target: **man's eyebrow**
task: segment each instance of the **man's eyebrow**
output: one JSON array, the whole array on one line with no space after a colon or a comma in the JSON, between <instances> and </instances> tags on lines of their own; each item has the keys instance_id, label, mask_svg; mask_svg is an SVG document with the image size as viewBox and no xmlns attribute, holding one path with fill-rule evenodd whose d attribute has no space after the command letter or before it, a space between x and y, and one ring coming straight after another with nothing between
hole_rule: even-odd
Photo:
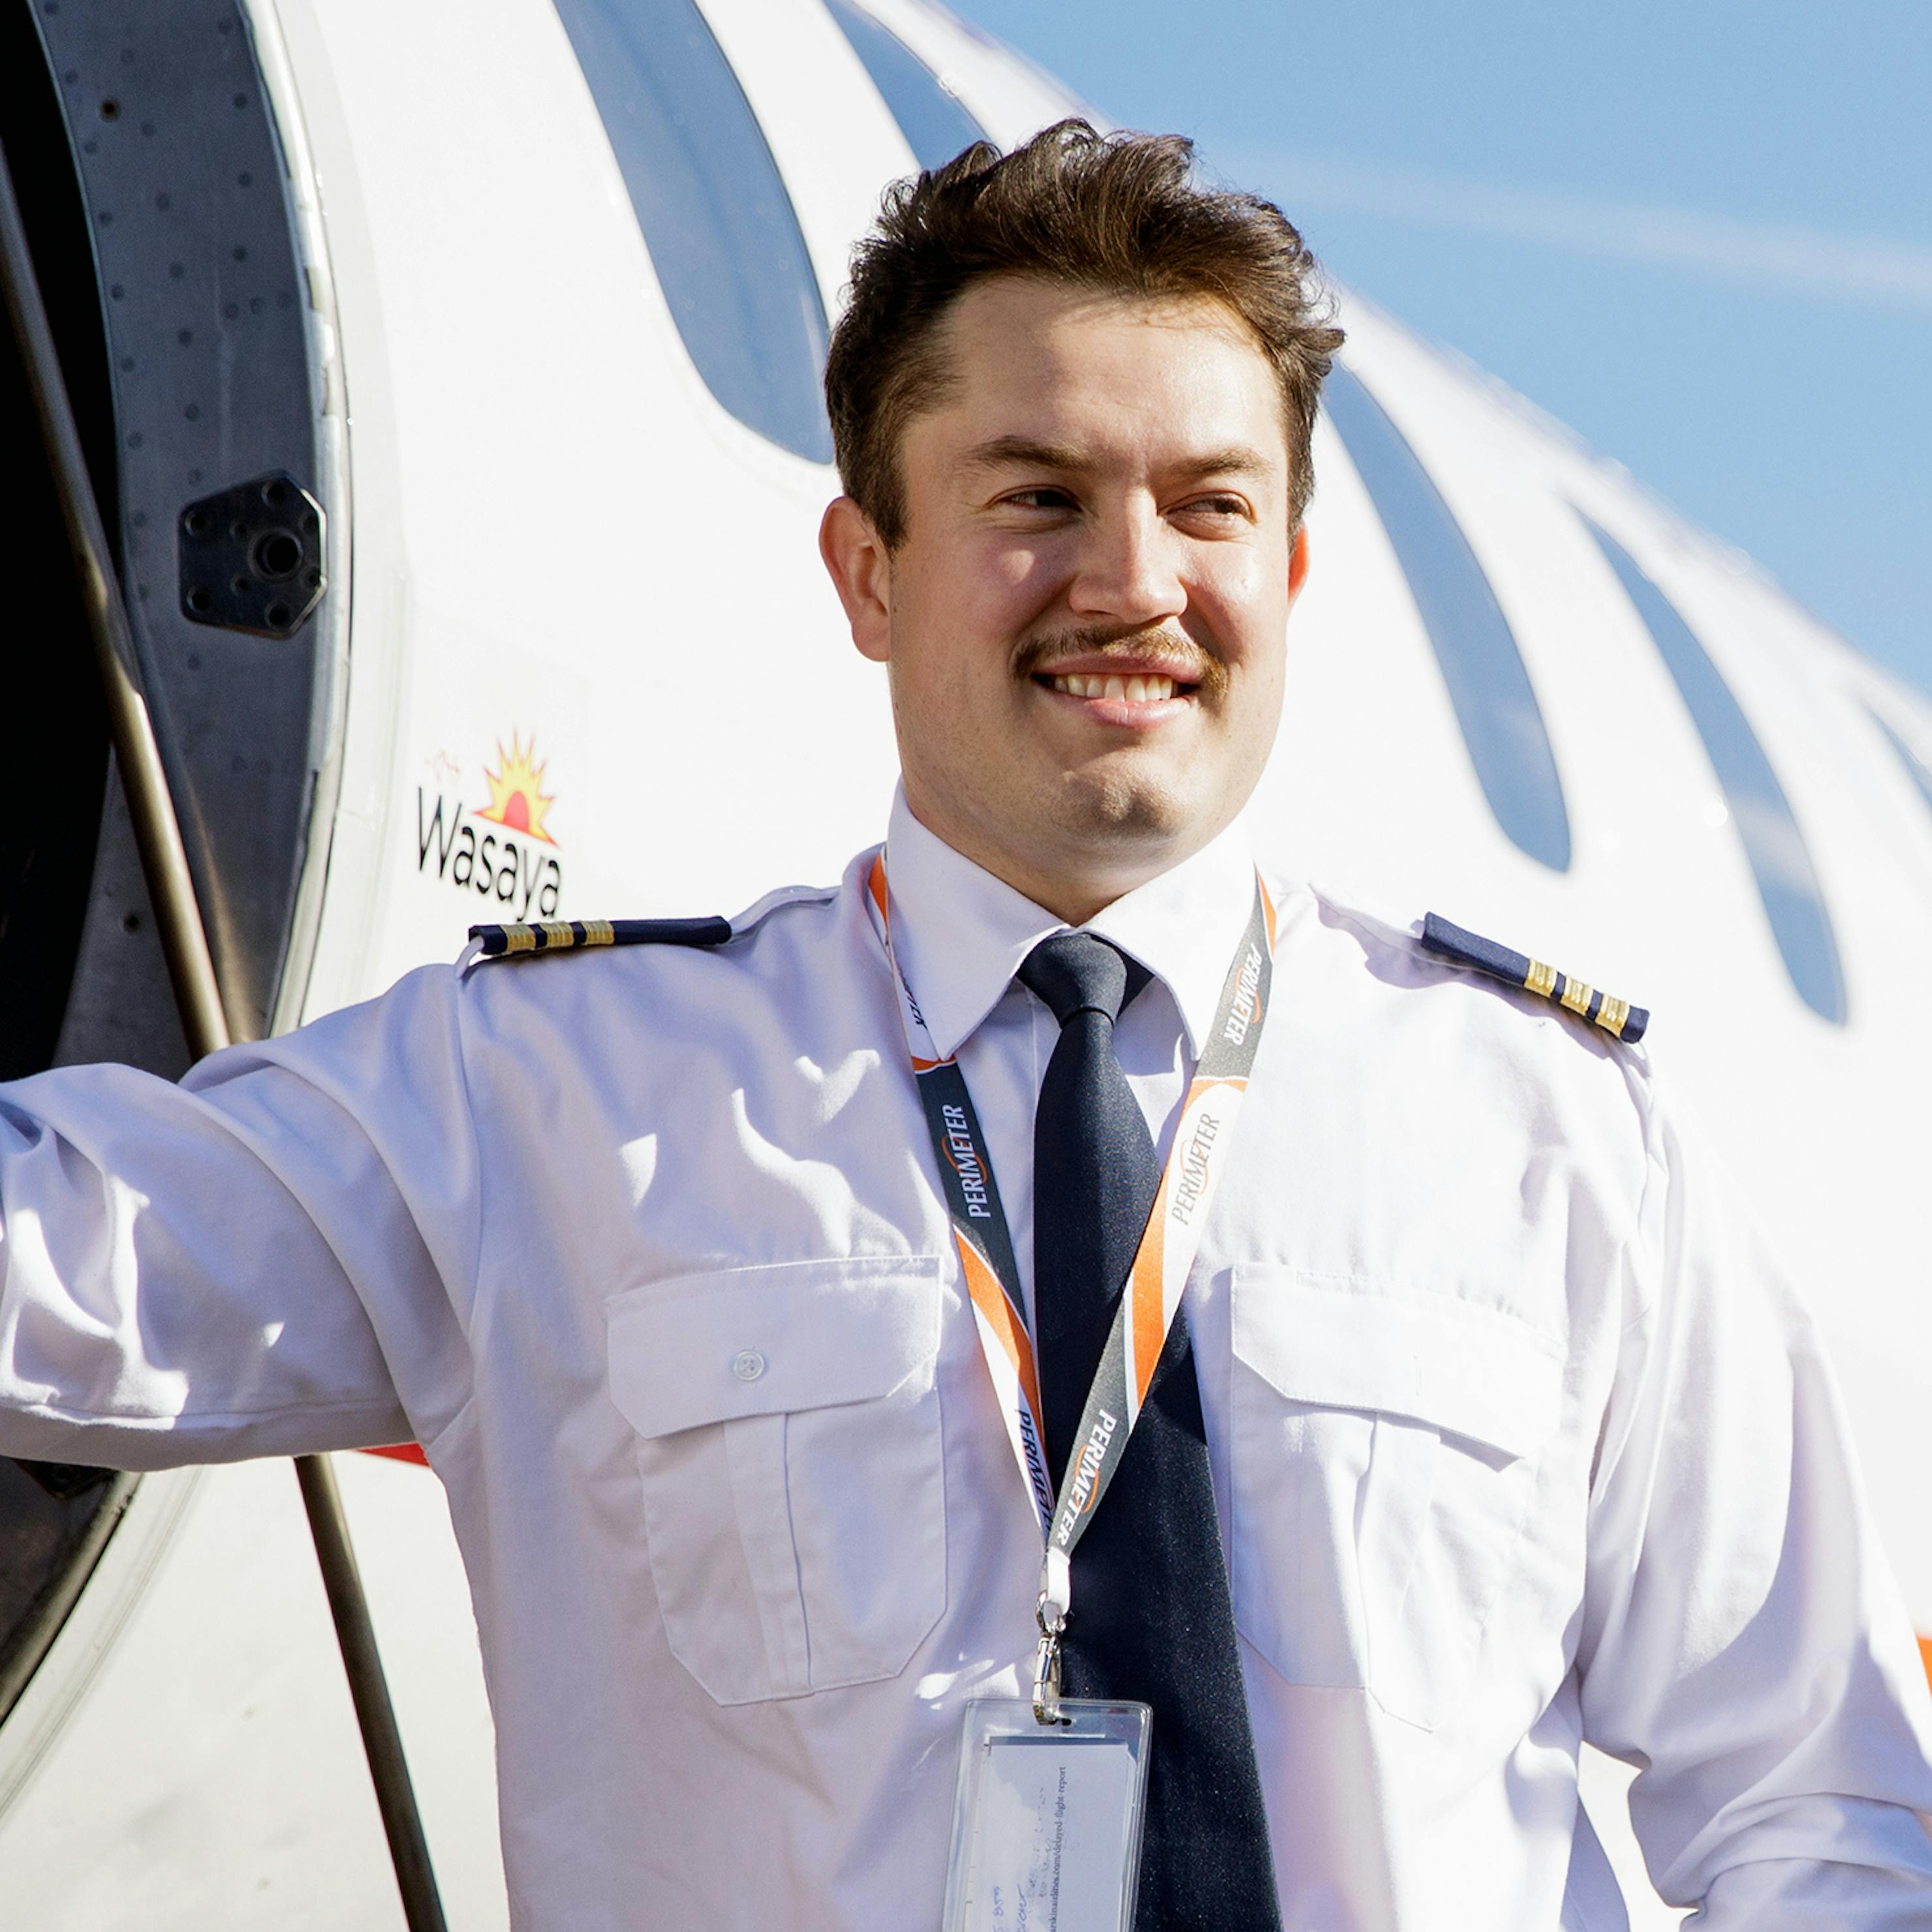
<instances>
[{"instance_id":1,"label":"man's eyebrow","mask_svg":"<svg viewBox=\"0 0 1932 1932\"><path fill-rule=\"evenodd\" d=\"M1272 466L1262 452L1246 446L1232 446L1190 460L1180 467L1196 477L1216 475L1251 476L1266 474Z\"/></svg>"},{"instance_id":2,"label":"man's eyebrow","mask_svg":"<svg viewBox=\"0 0 1932 1932\"><path fill-rule=\"evenodd\" d=\"M966 452L962 460L965 466L983 468L1033 468L1077 472L1091 468L1091 461L1071 446L1043 442L1020 435L1010 434L990 439Z\"/></svg>"},{"instance_id":3,"label":"man's eyebrow","mask_svg":"<svg viewBox=\"0 0 1932 1932\"><path fill-rule=\"evenodd\" d=\"M1093 460L1072 446L1045 442L1019 435L1006 435L988 440L967 452L962 460L964 466L977 468L1030 468L1078 473L1094 469ZM1186 459L1175 467L1185 474L1197 477L1212 475L1253 476L1267 473L1271 465L1261 452L1245 446L1232 446Z\"/></svg>"}]
</instances>

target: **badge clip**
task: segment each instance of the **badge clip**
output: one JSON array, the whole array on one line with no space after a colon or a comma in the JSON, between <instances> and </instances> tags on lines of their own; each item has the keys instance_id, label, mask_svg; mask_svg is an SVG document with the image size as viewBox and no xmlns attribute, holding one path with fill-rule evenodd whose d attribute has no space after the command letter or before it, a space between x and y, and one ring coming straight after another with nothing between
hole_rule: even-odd
<instances>
[{"instance_id":1,"label":"badge clip","mask_svg":"<svg viewBox=\"0 0 1932 1932\"><path fill-rule=\"evenodd\" d=\"M1046 1593L1041 1593L1036 1616L1040 1631L1034 1680L1032 1702L1036 1721L1044 1726L1065 1723L1061 1714L1061 1662L1060 1642L1064 1618L1056 1613L1049 1620Z\"/></svg>"}]
</instances>

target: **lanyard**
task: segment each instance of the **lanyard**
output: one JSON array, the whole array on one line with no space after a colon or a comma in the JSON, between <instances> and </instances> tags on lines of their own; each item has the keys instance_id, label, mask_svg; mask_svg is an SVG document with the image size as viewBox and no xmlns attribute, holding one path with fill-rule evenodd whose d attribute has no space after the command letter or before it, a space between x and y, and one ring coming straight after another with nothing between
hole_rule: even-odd
<instances>
[{"instance_id":1,"label":"lanyard","mask_svg":"<svg viewBox=\"0 0 1932 1932\"><path fill-rule=\"evenodd\" d=\"M1010 1231L988 1153L963 1076L953 1058L940 1056L892 944L884 853L874 857L868 880L869 899L892 970L909 1055L931 1136L981 1343L1042 1528L1045 1552L1040 1606L1042 1680L1051 1665L1057 1699L1057 1637L1070 1602L1070 1557L1118 1468L1177 1312L1244 1096L1270 1000L1275 910L1258 873L1250 920L1235 952L1185 1102L1153 1206L1083 1410L1072 1456L1056 1498L1046 1467L1036 1366Z\"/></svg>"}]
</instances>

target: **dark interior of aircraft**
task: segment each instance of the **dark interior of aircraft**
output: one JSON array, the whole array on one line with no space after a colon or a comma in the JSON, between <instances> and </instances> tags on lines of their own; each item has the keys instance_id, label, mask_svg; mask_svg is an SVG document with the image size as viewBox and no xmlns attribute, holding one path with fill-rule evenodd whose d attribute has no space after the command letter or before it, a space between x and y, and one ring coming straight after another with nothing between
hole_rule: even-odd
<instances>
[{"instance_id":1,"label":"dark interior of aircraft","mask_svg":"<svg viewBox=\"0 0 1932 1932\"><path fill-rule=\"evenodd\" d=\"M0 578L12 587L5 708L17 786L14 808L0 817L0 1078L15 1078L51 1065L59 1041L86 918L108 775L107 726L86 622L26 371L11 330L0 337L0 440L11 509L0 521ZM86 214L55 94L27 6L0 8L0 131L97 498L111 505L116 499L116 448L106 351ZM10 1710L83 1586L134 1485L105 1471L0 1460L0 1716Z\"/></svg>"},{"instance_id":2,"label":"dark interior of aircraft","mask_svg":"<svg viewBox=\"0 0 1932 1932\"><path fill-rule=\"evenodd\" d=\"M16 808L0 818L0 1078L15 1078L52 1063L79 947L106 775L107 727L60 513L24 368L10 332L0 346L0 430L12 510L0 523L0 566L13 590L8 674ZM0 128L98 500L116 500L116 450L106 348L84 206L68 157L67 138L27 7L15 0L0 10Z\"/></svg>"}]
</instances>

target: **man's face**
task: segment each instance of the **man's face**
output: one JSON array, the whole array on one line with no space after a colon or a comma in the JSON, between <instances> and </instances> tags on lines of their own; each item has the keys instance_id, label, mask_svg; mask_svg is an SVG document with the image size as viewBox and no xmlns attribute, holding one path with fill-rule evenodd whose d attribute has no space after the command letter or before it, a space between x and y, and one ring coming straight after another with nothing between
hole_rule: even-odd
<instances>
[{"instance_id":1,"label":"man's face","mask_svg":"<svg viewBox=\"0 0 1932 1932\"><path fill-rule=\"evenodd\" d=\"M1285 626L1306 554L1290 535L1289 470L1280 392L1271 367L1235 316L1214 301L1156 302L1087 293L1037 280L1006 278L975 284L949 315L941 348L950 379L937 404L911 422L898 455L907 512L904 541L889 555L849 501L828 512L823 544L862 652L888 664L904 786L914 813L950 844L1065 917L1082 917L1203 845L1233 818L1253 788L1274 736L1281 703Z\"/></svg>"}]
</instances>

